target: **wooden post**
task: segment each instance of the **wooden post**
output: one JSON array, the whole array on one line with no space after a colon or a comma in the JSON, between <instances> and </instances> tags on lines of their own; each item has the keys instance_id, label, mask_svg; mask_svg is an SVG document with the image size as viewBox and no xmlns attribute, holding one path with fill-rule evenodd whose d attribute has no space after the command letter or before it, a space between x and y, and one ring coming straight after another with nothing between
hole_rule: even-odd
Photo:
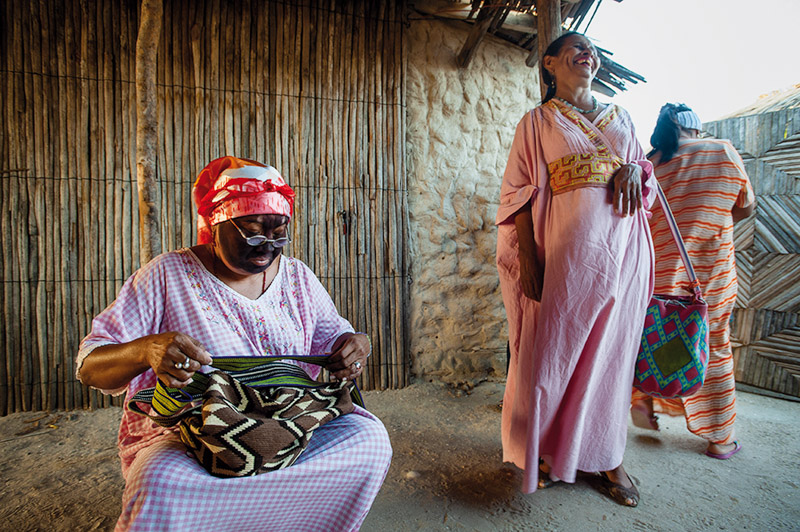
<instances>
[{"instance_id":1,"label":"wooden post","mask_svg":"<svg viewBox=\"0 0 800 532\"><path fill-rule=\"evenodd\" d=\"M137 117L136 150L139 203L141 265L145 264L152 258L161 253L160 217L157 204L157 188L155 177L157 130L157 116L156 112L157 98L155 78L155 71L163 8L161 0L143 0L136 46L136 89Z\"/></svg>"},{"instance_id":2,"label":"wooden post","mask_svg":"<svg viewBox=\"0 0 800 532\"><path fill-rule=\"evenodd\" d=\"M561 35L561 10L560 8L561 0L537 0L536 4L537 8L537 34L539 61L540 65L546 49L551 42ZM543 100L547 90L547 86L540 82L541 95Z\"/></svg>"}]
</instances>

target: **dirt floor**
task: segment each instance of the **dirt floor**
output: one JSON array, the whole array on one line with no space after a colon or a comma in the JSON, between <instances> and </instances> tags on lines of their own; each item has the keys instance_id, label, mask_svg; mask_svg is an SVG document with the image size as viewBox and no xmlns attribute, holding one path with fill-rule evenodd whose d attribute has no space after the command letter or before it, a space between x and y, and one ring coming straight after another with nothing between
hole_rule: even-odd
<instances>
[{"instance_id":1,"label":"dirt floor","mask_svg":"<svg viewBox=\"0 0 800 532\"><path fill-rule=\"evenodd\" d=\"M555 530L572 531L599 530L800 530L800 403L746 393L739 393L737 430L744 449L729 461L721 462L703 456L704 442L689 434L682 419L661 417L661 433L630 427L625 465L641 492L641 503L635 510L619 506L597 493L584 478L527 496L519 492L521 477L517 469L501 462L499 402L503 391L502 383L485 383L468 393L433 384L416 384L402 390L365 393L366 405L385 422L393 442L395 459L362 531L458 530L477 531ZM114 408L92 412L26 413L0 417L0 530L31 531L112 530L116 520L123 486L116 454L115 437L121 410Z\"/></svg>"}]
</instances>

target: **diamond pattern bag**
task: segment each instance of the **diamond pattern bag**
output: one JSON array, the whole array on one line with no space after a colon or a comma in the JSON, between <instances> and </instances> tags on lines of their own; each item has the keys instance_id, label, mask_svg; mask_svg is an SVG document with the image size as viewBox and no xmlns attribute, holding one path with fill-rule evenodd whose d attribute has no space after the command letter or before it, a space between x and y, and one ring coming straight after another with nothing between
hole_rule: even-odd
<instances>
[{"instance_id":1,"label":"diamond pattern bag","mask_svg":"<svg viewBox=\"0 0 800 532\"><path fill-rule=\"evenodd\" d=\"M674 218L662 189L658 184L657 193L669 227L679 251L690 281L692 296L653 295L646 314L639 352L636 361L633 386L648 395L664 398L686 397L696 393L702 387L708 362L709 350L708 306L703 299L700 287Z\"/></svg>"},{"instance_id":2,"label":"diamond pattern bag","mask_svg":"<svg viewBox=\"0 0 800 532\"><path fill-rule=\"evenodd\" d=\"M210 474L220 477L234 477L247 476L288 467L294 463L306 447L315 429L341 415L352 412L354 403L364 406L356 385L349 381L326 383L314 381L299 366L279 361L293 358L320 365L326 357L214 357L213 372L194 374L192 383L183 389L164 387L159 380L155 387L141 390L128 401L128 409L149 417L158 424L166 427L179 425L181 440ZM138 403L150 404L153 414L146 413Z\"/></svg>"}]
</instances>

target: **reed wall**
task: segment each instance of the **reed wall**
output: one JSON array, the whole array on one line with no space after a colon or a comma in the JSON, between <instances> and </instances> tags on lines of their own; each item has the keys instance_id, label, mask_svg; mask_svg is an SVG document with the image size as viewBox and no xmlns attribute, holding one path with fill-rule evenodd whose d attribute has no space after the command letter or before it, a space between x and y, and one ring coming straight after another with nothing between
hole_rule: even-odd
<instances>
[{"instance_id":1,"label":"reed wall","mask_svg":"<svg viewBox=\"0 0 800 532\"><path fill-rule=\"evenodd\" d=\"M755 212L747 219L736 224L734 232L738 281L738 296L731 320L731 337L737 382L800 398L800 221L800 99L796 96L774 105L767 113L763 108L745 116L734 116L704 125L706 131L714 137L729 139L742 156L756 195Z\"/></svg>"},{"instance_id":2,"label":"reed wall","mask_svg":"<svg viewBox=\"0 0 800 532\"><path fill-rule=\"evenodd\" d=\"M158 190L163 250L194 245L196 223L191 197L192 180L209 160L229 154L269 163L278 168L298 193L291 254L307 262L329 291L341 314L372 337L373 354L361 383L365 389L403 387L406 383L406 200L404 80L405 49L402 1L275 1L165 0L158 60ZM124 0L59 0L36 2L0 0L0 114L0 229L2 236L0 307L0 415L15 411L106 406L120 403L76 382L74 360L80 339L90 330L91 319L113 300L125 279L140 266L136 166L135 48L139 13L139 2Z\"/></svg>"}]
</instances>

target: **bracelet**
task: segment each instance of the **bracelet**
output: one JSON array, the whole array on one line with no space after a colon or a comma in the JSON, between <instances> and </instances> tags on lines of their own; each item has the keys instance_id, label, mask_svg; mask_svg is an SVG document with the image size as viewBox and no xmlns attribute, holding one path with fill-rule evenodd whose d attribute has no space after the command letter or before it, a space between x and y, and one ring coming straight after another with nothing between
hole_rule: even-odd
<instances>
[{"instance_id":1,"label":"bracelet","mask_svg":"<svg viewBox=\"0 0 800 532\"><path fill-rule=\"evenodd\" d=\"M367 356L367 357L371 356L372 352L372 345L370 336L367 333L363 332L357 331L353 334L361 335L365 336L367 339L369 343L369 352Z\"/></svg>"}]
</instances>

